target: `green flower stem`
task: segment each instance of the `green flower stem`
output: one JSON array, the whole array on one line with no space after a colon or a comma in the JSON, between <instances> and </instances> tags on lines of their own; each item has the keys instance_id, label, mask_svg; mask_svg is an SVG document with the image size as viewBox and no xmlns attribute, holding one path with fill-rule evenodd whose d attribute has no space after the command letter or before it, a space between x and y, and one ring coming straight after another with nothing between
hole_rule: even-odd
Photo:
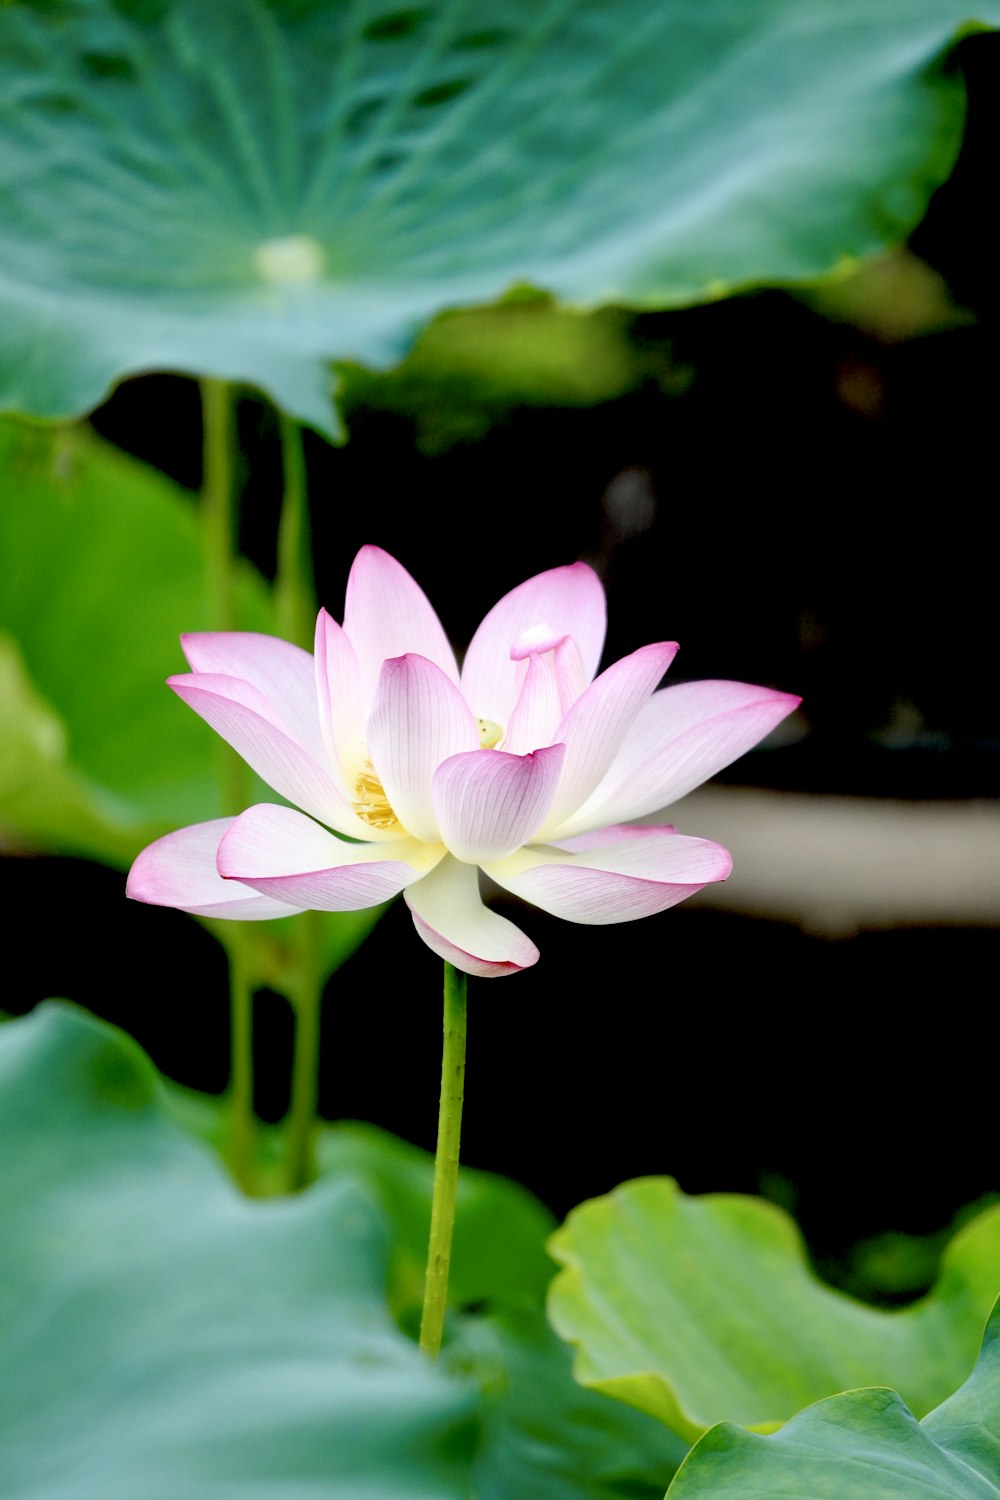
<instances>
[{"instance_id":1,"label":"green flower stem","mask_svg":"<svg viewBox=\"0 0 1000 1500\"><path fill-rule=\"evenodd\" d=\"M228 938L231 1010L231 1067L229 1157L231 1170L238 1185L249 1193L253 1189L256 1128L253 1104L252 1017L253 987L244 924L233 923Z\"/></svg>"},{"instance_id":2,"label":"green flower stem","mask_svg":"<svg viewBox=\"0 0 1000 1500\"><path fill-rule=\"evenodd\" d=\"M205 378L201 383L203 422L203 485L202 518L210 623L215 630L226 631L236 628L235 580L236 518L233 453L234 419L232 390L226 382ZM255 1122L253 1108L252 1017L253 990L246 933L242 924L231 923L224 938L229 960L231 1017L230 1163L234 1176L243 1188L250 1188L255 1141ZM251 783L248 766L227 744L218 742L218 774L222 812L237 814L249 803Z\"/></svg>"},{"instance_id":3,"label":"green flower stem","mask_svg":"<svg viewBox=\"0 0 1000 1500\"><path fill-rule=\"evenodd\" d=\"M284 479L284 492L278 532L275 600L280 635L312 650L316 611L315 592L311 552L311 537L306 470L302 430L298 423L281 412L280 416Z\"/></svg>"},{"instance_id":4,"label":"green flower stem","mask_svg":"<svg viewBox=\"0 0 1000 1500\"><path fill-rule=\"evenodd\" d=\"M286 1128L285 1184L288 1191L296 1191L307 1185L316 1175L317 1102L318 1096L321 1006L323 987L322 938L322 918L319 912L305 911L296 923L298 946L297 961L288 986L296 1023L291 1103Z\"/></svg>"},{"instance_id":5,"label":"green flower stem","mask_svg":"<svg viewBox=\"0 0 1000 1500\"><path fill-rule=\"evenodd\" d=\"M295 923L295 954L289 987L296 1023L291 1103L287 1125L285 1173L287 1190L295 1192L315 1177L321 1006L324 973L322 917L317 912L307 912ZM301 425L280 412L284 487L277 542L277 564L274 595L280 635L307 649L312 650L316 608L312 561L306 466Z\"/></svg>"},{"instance_id":6,"label":"green flower stem","mask_svg":"<svg viewBox=\"0 0 1000 1500\"><path fill-rule=\"evenodd\" d=\"M441 1346L445 1315L457 1188L464 1086L467 1020L467 976L445 962L444 977L444 1033L442 1073L429 1246L419 1345L432 1358L436 1358Z\"/></svg>"},{"instance_id":7,"label":"green flower stem","mask_svg":"<svg viewBox=\"0 0 1000 1500\"><path fill-rule=\"evenodd\" d=\"M209 597L214 628L231 631L235 625L235 595L233 573L235 518L233 470L233 439L234 415L231 387L224 381L205 378L201 383L203 426L203 514Z\"/></svg>"}]
</instances>

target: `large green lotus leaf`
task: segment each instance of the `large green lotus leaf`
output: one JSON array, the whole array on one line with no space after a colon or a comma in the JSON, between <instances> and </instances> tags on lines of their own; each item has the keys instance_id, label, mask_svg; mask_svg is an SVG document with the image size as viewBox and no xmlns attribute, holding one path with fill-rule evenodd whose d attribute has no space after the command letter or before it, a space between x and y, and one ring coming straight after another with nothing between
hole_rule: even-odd
<instances>
[{"instance_id":1,"label":"large green lotus leaf","mask_svg":"<svg viewBox=\"0 0 1000 1500\"><path fill-rule=\"evenodd\" d=\"M461 1169L449 1289L450 1308L443 1361L447 1369L476 1381L484 1396L484 1441L473 1472L472 1493L480 1500L660 1500L688 1445L649 1416L580 1386L573 1378L570 1350L551 1332L544 1314L544 1296L554 1268L544 1246L552 1227L551 1215L524 1189L491 1173ZM390 1299L398 1318L415 1330L418 1324L429 1230L433 1159L426 1153L368 1125L348 1124L329 1127L322 1133L318 1154L320 1170L334 1177L354 1174L373 1187L391 1216L394 1252L390 1264Z\"/></svg>"},{"instance_id":2,"label":"large green lotus leaf","mask_svg":"<svg viewBox=\"0 0 1000 1500\"><path fill-rule=\"evenodd\" d=\"M810 1268L799 1233L787 1215L762 1200L734 1195L685 1196L670 1178L649 1178L630 1183L575 1210L549 1244L562 1267L550 1294L550 1315L558 1333L578 1347L576 1375L582 1381L654 1415L692 1442L716 1421L732 1421L763 1430L774 1428L812 1401L859 1386L886 1385L898 1390L919 1416L931 1410L964 1380L972 1366L988 1313L1000 1289L1000 1206L988 1209L958 1234L944 1254L938 1283L923 1301L892 1312L865 1305L820 1283Z\"/></svg>"},{"instance_id":3,"label":"large green lotus leaf","mask_svg":"<svg viewBox=\"0 0 1000 1500\"><path fill-rule=\"evenodd\" d=\"M695 1447L668 1492L668 1500L748 1500L752 1495L795 1500L933 1500L996 1500L1000 1493L1000 1312L995 1312L988 1326L980 1358L969 1380L920 1424L895 1392L883 1389L849 1391L807 1408L773 1436L759 1436L727 1423L712 1428Z\"/></svg>"},{"instance_id":4,"label":"large green lotus leaf","mask_svg":"<svg viewBox=\"0 0 1000 1500\"><path fill-rule=\"evenodd\" d=\"M491 1173L460 1169L444 1366L480 1387L484 1398L484 1441L473 1472L472 1493L485 1500L659 1500L688 1446L654 1419L575 1383L569 1349L551 1331L544 1316L544 1294L554 1268L544 1249L552 1224L551 1215L524 1189ZM391 1223L392 1245L388 1277L389 1299L397 1319L415 1334L419 1321L429 1226L433 1160L428 1154L373 1127L351 1123L323 1127L318 1152L320 1172L330 1180L359 1179L375 1192ZM163 1097L172 1114L197 1135L219 1148L224 1125L217 1102L165 1083ZM265 1129L259 1133L266 1155L261 1168L280 1167L281 1132Z\"/></svg>"},{"instance_id":5,"label":"large green lotus leaf","mask_svg":"<svg viewBox=\"0 0 1000 1500\"><path fill-rule=\"evenodd\" d=\"M319 430L336 431L328 363L334 356L380 366L399 358L417 325L440 309L490 300L525 282L577 304L682 305L752 283L807 279L899 239L914 225L957 150L964 102L960 80L941 58L971 14L963 0L810 0L674 0L667 6L632 0L419 0L34 0L0 10L0 406L48 417L83 411L126 372L169 368L252 382ZM982 0L974 15L994 25L998 0Z\"/></svg>"},{"instance_id":6,"label":"large green lotus leaf","mask_svg":"<svg viewBox=\"0 0 1000 1500\"><path fill-rule=\"evenodd\" d=\"M681 1439L647 1416L574 1382L569 1352L551 1332L541 1309L507 1307L454 1318L442 1358L447 1369L474 1377L484 1392L484 1444L473 1473L473 1492L478 1500L659 1500L688 1449Z\"/></svg>"},{"instance_id":7,"label":"large green lotus leaf","mask_svg":"<svg viewBox=\"0 0 1000 1500\"><path fill-rule=\"evenodd\" d=\"M428 1364L394 1325L383 1295L387 1242L381 1217L366 1191L347 1180L318 1185L305 1196L263 1203L242 1198L210 1156L164 1116L151 1066L128 1039L68 1008L47 1006L26 1019L0 1027L0 1215L0 1493L10 1500L327 1500L464 1497L477 1434L474 1394Z\"/></svg>"},{"instance_id":8,"label":"large green lotus leaf","mask_svg":"<svg viewBox=\"0 0 1000 1500\"><path fill-rule=\"evenodd\" d=\"M449 1296L454 1307L483 1302L509 1302L541 1308L554 1267L545 1247L555 1222L550 1212L523 1187L497 1175L463 1166L460 1170ZM431 1154L376 1127L355 1121L321 1125L317 1148L317 1170L324 1177L354 1176L363 1179L377 1196L391 1223L393 1244L390 1268L390 1300L398 1317L412 1321L421 1306L429 1232L434 1163ZM224 1099L183 1088L162 1079L164 1102L176 1122L222 1154L227 1146L228 1108ZM256 1133L259 1158L255 1169L256 1189L263 1194L284 1190L284 1134L281 1126L259 1126Z\"/></svg>"}]
</instances>

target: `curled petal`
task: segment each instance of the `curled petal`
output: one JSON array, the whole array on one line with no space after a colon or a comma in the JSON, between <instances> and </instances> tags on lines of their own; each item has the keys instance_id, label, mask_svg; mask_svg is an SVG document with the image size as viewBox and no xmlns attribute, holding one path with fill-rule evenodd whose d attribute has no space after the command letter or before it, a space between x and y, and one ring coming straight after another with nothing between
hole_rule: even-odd
<instances>
[{"instance_id":1,"label":"curled petal","mask_svg":"<svg viewBox=\"0 0 1000 1500\"><path fill-rule=\"evenodd\" d=\"M181 635L181 644L192 672L240 679L255 688L272 707L278 720L287 725L292 735L312 757L322 763L324 750L312 657L298 646L279 638L252 632L206 632Z\"/></svg>"},{"instance_id":2,"label":"curled petal","mask_svg":"<svg viewBox=\"0 0 1000 1500\"><path fill-rule=\"evenodd\" d=\"M372 837L372 831L362 822L325 765L320 763L295 739L291 728L259 691L243 680L203 673L182 674L168 679L168 685L228 742L271 788L322 821L352 837Z\"/></svg>"},{"instance_id":3,"label":"curled petal","mask_svg":"<svg viewBox=\"0 0 1000 1500\"><path fill-rule=\"evenodd\" d=\"M413 652L435 663L449 680L457 685L459 678L454 654L438 617L423 591L403 566L379 547L367 545L360 550L352 566L346 589L344 629L357 655L363 699L367 708L374 698L382 665L384 661Z\"/></svg>"},{"instance_id":4,"label":"curled petal","mask_svg":"<svg viewBox=\"0 0 1000 1500\"><path fill-rule=\"evenodd\" d=\"M395 815L406 830L415 837L435 843L440 839L431 791L432 779L439 765L450 756L479 747L479 735L472 715L461 693L435 664L421 656L410 654L383 663L373 710L367 729L367 741L372 763Z\"/></svg>"},{"instance_id":5,"label":"curled petal","mask_svg":"<svg viewBox=\"0 0 1000 1500\"><path fill-rule=\"evenodd\" d=\"M616 662L591 683L565 716L557 732L557 738L566 744L566 757L560 782L550 813L549 826L554 829L580 806L611 766L629 731L675 656L678 646L671 642L649 645Z\"/></svg>"},{"instance_id":6,"label":"curled petal","mask_svg":"<svg viewBox=\"0 0 1000 1500\"><path fill-rule=\"evenodd\" d=\"M533 655L529 658L526 672L515 707L506 728L504 747L510 753L520 755L555 742L557 729L563 713L553 661L545 656Z\"/></svg>"},{"instance_id":7,"label":"curled petal","mask_svg":"<svg viewBox=\"0 0 1000 1500\"><path fill-rule=\"evenodd\" d=\"M482 749L453 756L440 765L433 778L432 794L442 840L457 859L474 864L505 857L528 841L544 820L556 788L564 754L564 746L555 745L521 756L490 749Z\"/></svg>"},{"instance_id":8,"label":"curled petal","mask_svg":"<svg viewBox=\"0 0 1000 1500\"><path fill-rule=\"evenodd\" d=\"M484 867L491 878L506 889L558 917L583 924L598 925L626 922L668 909L711 882L725 879L731 871L731 858L727 850L713 842L649 828L627 840L574 853L553 848L524 849L505 860Z\"/></svg>"},{"instance_id":9,"label":"curled petal","mask_svg":"<svg viewBox=\"0 0 1000 1500\"><path fill-rule=\"evenodd\" d=\"M513 647L526 654L538 626L547 632L536 639L553 643L570 636L578 647L582 664L582 680L588 683L595 674L603 647L606 625L606 604L603 587L594 571L583 563L548 570L524 582L501 599L484 618L470 644L462 670L462 689L475 714L504 725L510 718L518 696L521 679L519 664L510 655Z\"/></svg>"},{"instance_id":10,"label":"curled petal","mask_svg":"<svg viewBox=\"0 0 1000 1500\"><path fill-rule=\"evenodd\" d=\"M325 610L321 608L316 622L315 643L315 690L318 701L321 731L327 751L347 786L351 786L365 760L365 728L361 697L359 669L355 652L345 633Z\"/></svg>"},{"instance_id":11,"label":"curled petal","mask_svg":"<svg viewBox=\"0 0 1000 1500\"><path fill-rule=\"evenodd\" d=\"M486 908L479 897L477 869L447 856L427 877L407 889L404 896L419 934L435 953L461 970L478 977L503 977L533 965L539 957L537 946L511 922Z\"/></svg>"},{"instance_id":12,"label":"curled petal","mask_svg":"<svg viewBox=\"0 0 1000 1500\"><path fill-rule=\"evenodd\" d=\"M738 682L707 680L673 686L656 693L643 707L616 757L599 785L576 811L567 816L557 832L561 837L616 822L633 820L668 806L740 757L763 738L801 702L797 696Z\"/></svg>"},{"instance_id":13,"label":"curled petal","mask_svg":"<svg viewBox=\"0 0 1000 1500\"><path fill-rule=\"evenodd\" d=\"M235 821L231 818L222 818L180 829L161 838L142 851L133 864L127 880L126 896L141 902L178 908L199 916L253 920L271 919L292 914L296 908L281 900L260 894L254 889L221 878L217 869L216 860L219 843Z\"/></svg>"},{"instance_id":14,"label":"curled petal","mask_svg":"<svg viewBox=\"0 0 1000 1500\"><path fill-rule=\"evenodd\" d=\"M339 840L301 813L278 805L258 804L237 817L217 848L217 869L224 882L236 880L264 894L303 908L338 911L353 910L376 905L393 897L412 881L420 879L445 853L407 838L380 844L350 844Z\"/></svg>"}]
</instances>

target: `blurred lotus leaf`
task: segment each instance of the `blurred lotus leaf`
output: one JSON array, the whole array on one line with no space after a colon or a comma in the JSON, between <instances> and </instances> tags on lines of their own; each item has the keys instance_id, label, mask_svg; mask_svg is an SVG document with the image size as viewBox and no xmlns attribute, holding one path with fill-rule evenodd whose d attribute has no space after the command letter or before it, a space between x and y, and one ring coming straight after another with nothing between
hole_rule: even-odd
<instances>
[{"instance_id":1,"label":"blurred lotus leaf","mask_svg":"<svg viewBox=\"0 0 1000 1500\"><path fill-rule=\"evenodd\" d=\"M458 5L242 0L208 6L201 0L35 0L0 8L0 408L59 418L92 408L123 375L152 368L210 375L257 385L289 412L331 436L339 431L330 365L335 358L381 368L398 361L422 324L441 309L487 302L526 284L574 306L672 307L724 296L743 286L808 281L904 239L952 163L961 133L965 93L945 55L970 16L960 0L900 0L882 8L851 0L687 0L651 7L643 0L508 0L501 13L483 0ZM976 11L980 23L997 24L997 0Z\"/></svg>"}]
</instances>

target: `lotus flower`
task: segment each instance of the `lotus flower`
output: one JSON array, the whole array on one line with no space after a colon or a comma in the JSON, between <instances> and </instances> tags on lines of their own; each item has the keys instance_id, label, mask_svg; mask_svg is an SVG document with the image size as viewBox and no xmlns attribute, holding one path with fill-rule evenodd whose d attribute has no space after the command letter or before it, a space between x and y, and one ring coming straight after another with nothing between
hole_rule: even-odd
<instances>
[{"instance_id":1,"label":"lotus flower","mask_svg":"<svg viewBox=\"0 0 1000 1500\"><path fill-rule=\"evenodd\" d=\"M343 628L322 609L317 620L314 655L278 638L248 633L203 633L181 637L191 672L168 679L172 689L230 743L269 786L297 807L267 804L169 834L138 855L126 888L132 898L212 917L265 920L302 909L347 910L375 905L403 892L419 935L433 951L467 973L493 978L534 965L539 950L513 922L486 907L479 896L479 868L501 887L554 915L582 924L619 923L660 912L730 872L731 857L721 845L645 822L754 745L800 701L788 694L735 682L701 681L656 690L678 647L672 642L646 645L595 676L605 638L606 600L597 574L581 563L545 571L515 588L490 610L473 637L460 672L441 622L421 589L400 564L376 546L359 552L349 576Z\"/></svg>"}]
</instances>

